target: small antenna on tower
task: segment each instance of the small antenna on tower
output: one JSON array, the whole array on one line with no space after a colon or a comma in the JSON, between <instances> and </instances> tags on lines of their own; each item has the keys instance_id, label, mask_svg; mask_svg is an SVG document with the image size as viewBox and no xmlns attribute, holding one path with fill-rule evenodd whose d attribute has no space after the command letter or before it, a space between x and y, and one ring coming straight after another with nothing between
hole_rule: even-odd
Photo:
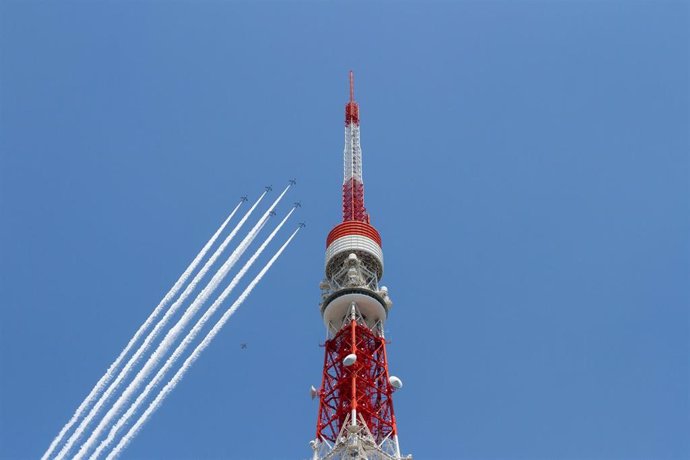
<instances>
[{"instance_id":1,"label":"small antenna on tower","mask_svg":"<svg viewBox=\"0 0 690 460\"><path fill-rule=\"evenodd\" d=\"M352 70L351 69L349 74L350 90L350 102L354 102L354 75Z\"/></svg>"}]
</instances>

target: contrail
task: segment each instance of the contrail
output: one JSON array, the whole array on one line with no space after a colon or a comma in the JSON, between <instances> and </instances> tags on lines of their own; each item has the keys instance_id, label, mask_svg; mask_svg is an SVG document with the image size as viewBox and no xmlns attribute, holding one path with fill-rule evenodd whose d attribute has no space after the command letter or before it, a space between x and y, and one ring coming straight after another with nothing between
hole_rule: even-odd
<instances>
[{"instance_id":1,"label":"contrail","mask_svg":"<svg viewBox=\"0 0 690 460\"><path fill-rule=\"evenodd\" d=\"M194 350L190 356L186 359L181 367L157 395L142 415L119 442L106 458L106 460L110 460L116 458L129 443L154 412L158 409L163 401L182 379L185 374L211 342L230 317L246 299L254 288L300 230L298 227L279 250L269 261L266 265L252 281L201 342Z\"/></svg>"},{"instance_id":2,"label":"contrail","mask_svg":"<svg viewBox=\"0 0 690 460\"><path fill-rule=\"evenodd\" d=\"M136 390L167 352L187 324L213 292L237 260L251 243L264 225L276 206L289 189L291 185L288 185L239 245L224 264L220 268L187 309L182 317L168 332L153 354L146 362L143 367L129 384L123 393L108 411L88 438L80 448L74 458L79 459L84 457L97 441L98 437L118 413L121 408L133 395Z\"/></svg>"},{"instance_id":3,"label":"contrail","mask_svg":"<svg viewBox=\"0 0 690 460\"><path fill-rule=\"evenodd\" d=\"M195 276L179 297L171 306L162 318L148 335L135 353L128 361L118 375L114 382L109 386L79 425L58 454L56 459L62 459L69 451L73 445L77 441L99 410L121 383L129 374L133 366L137 364L142 354L146 352L161 330L190 294L216 261L262 200L267 192L263 192L262 194L247 212L240 221Z\"/></svg>"},{"instance_id":4,"label":"contrail","mask_svg":"<svg viewBox=\"0 0 690 460\"><path fill-rule=\"evenodd\" d=\"M91 456L90 459L97 459L104 449L108 447L115 438L121 427L126 424L143 403L153 389L159 384L166 374L196 338L199 333L211 317L219 308L256 260L262 253L295 210L294 207L276 227L242 268L235 276L232 281L199 320L167 360L164 366L158 371L154 377L146 386L143 392L139 395L135 401L111 429L107 437L98 447Z\"/></svg>"},{"instance_id":5,"label":"contrail","mask_svg":"<svg viewBox=\"0 0 690 460\"><path fill-rule=\"evenodd\" d=\"M216 241L227 225L243 203L241 200L196 256L151 314L139 328L115 360L106 371L77 409L66 425L62 429L43 455L41 460L47 460L62 440L66 434L112 379L114 374L131 349L179 291Z\"/></svg>"}]
</instances>

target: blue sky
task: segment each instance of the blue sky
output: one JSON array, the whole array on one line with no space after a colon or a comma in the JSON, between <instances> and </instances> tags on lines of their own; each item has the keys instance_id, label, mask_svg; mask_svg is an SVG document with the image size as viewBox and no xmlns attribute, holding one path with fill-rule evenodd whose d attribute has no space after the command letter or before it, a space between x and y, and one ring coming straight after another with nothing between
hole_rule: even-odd
<instances>
[{"instance_id":1,"label":"blue sky","mask_svg":"<svg viewBox=\"0 0 690 460\"><path fill-rule=\"evenodd\" d=\"M288 200L302 199L297 220L307 220L307 227L126 452L125 458L283 459L308 457L318 409L307 391L320 380L324 332L317 307L326 233L339 221L343 131L348 69L354 69L361 113L367 207L383 238L387 284L395 304L387 324L390 370L406 382L394 399L403 451L422 459L690 459L689 355L690 256L689 169L689 3L640 1L380 2L0 2L0 14L0 459L37 458L113 359L242 194L256 199L265 184L283 185L293 175L300 181Z\"/></svg>"}]
</instances>

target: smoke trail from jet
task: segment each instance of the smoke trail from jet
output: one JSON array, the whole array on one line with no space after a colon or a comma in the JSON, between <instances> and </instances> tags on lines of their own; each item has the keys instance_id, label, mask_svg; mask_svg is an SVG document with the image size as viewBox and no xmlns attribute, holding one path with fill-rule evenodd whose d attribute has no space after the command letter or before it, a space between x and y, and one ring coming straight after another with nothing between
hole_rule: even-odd
<instances>
[{"instance_id":1,"label":"smoke trail from jet","mask_svg":"<svg viewBox=\"0 0 690 460\"><path fill-rule=\"evenodd\" d=\"M167 384L163 388L141 416L118 443L105 459L110 460L116 458L138 433L143 425L160 406L164 400L180 382L185 374L211 342L222 328L233 313L239 308L262 278L300 230L298 227L279 250L269 261L241 294L239 297L225 313L187 359Z\"/></svg>"},{"instance_id":2,"label":"smoke trail from jet","mask_svg":"<svg viewBox=\"0 0 690 460\"><path fill-rule=\"evenodd\" d=\"M79 406L68 422L64 426L43 455L41 460L47 460L70 429L83 414L86 410L103 391L111 380L124 359L132 348L183 286L218 238L243 203L241 200L207 242L160 302L151 314L139 328L127 344Z\"/></svg>"},{"instance_id":3,"label":"smoke trail from jet","mask_svg":"<svg viewBox=\"0 0 690 460\"><path fill-rule=\"evenodd\" d=\"M146 362L143 367L129 384L123 393L106 413L76 454L74 459L80 459L84 457L97 441L104 429L111 423L125 403L132 397L134 393L169 350L178 336L216 288L263 227L277 205L290 188L288 185L242 241L231 255L202 290L185 312L181 319L171 328L152 355Z\"/></svg>"},{"instance_id":4,"label":"smoke trail from jet","mask_svg":"<svg viewBox=\"0 0 690 460\"><path fill-rule=\"evenodd\" d=\"M144 390L111 429L106 439L102 441L98 447L91 456L90 459L97 459L103 450L110 445L123 425L127 423L143 403L153 389L157 386L186 350L190 344L191 345L208 321L215 313L257 259L274 238L295 210L293 207L289 212L277 226L235 276L231 282L211 306L198 321L187 335L177 347L161 369L160 368L152 380L147 384Z\"/></svg>"},{"instance_id":5,"label":"smoke trail from jet","mask_svg":"<svg viewBox=\"0 0 690 460\"><path fill-rule=\"evenodd\" d=\"M116 378L105 391L65 444L56 457L58 460L64 458L75 443L80 437L98 412L138 362L142 354L148 350L152 341L156 339L171 317L175 313L216 261L262 200L267 192L263 193L245 214L240 221L207 261L178 298L171 306L137 350L124 366Z\"/></svg>"}]
</instances>

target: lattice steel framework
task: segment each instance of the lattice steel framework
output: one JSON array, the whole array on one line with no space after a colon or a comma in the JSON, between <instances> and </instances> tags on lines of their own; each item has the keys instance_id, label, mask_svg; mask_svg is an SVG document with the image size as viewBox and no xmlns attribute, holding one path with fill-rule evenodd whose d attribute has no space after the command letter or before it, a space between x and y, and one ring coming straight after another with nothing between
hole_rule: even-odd
<instances>
[{"instance_id":1,"label":"lattice steel framework","mask_svg":"<svg viewBox=\"0 0 690 460\"><path fill-rule=\"evenodd\" d=\"M355 412L361 417L378 444L395 432L395 421L391 396L392 388L389 383L385 346L385 338L378 336L360 321L353 319L331 339L326 342L325 358L322 385L323 396L320 400L319 415L317 427L317 437L335 443L347 416ZM345 367L342 360L350 353L356 354L358 358L354 364Z\"/></svg>"},{"instance_id":2,"label":"lattice steel framework","mask_svg":"<svg viewBox=\"0 0 690 460\"><path fill-rule=\"evenodd\" d=\"M330 232L327 239L325 278L321 283L322 297L320 309L328 335L326 342L321 387L313 393L319 397L316 437L311 443L314 460L399 460L413 458L401 456L392 399L393 392L402 386L400 380L389 375L383 327L392 304L387 288L378 285L383 273L383 255L380 235L371 224L364 203L364 189L362 177L362 159L359 130L359 106L354 100L354 79L350 71L350 98L345 107L345 135L343 201L343 221Z\"/></svg>"}]
</instances>

